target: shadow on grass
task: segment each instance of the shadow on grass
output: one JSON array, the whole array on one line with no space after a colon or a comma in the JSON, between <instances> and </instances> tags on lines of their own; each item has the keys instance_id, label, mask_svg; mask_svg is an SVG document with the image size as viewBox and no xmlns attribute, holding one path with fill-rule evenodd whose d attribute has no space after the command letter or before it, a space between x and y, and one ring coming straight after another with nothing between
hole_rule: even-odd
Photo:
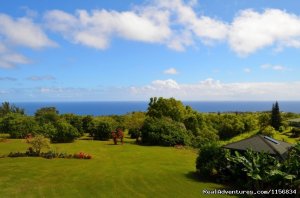
<instances>
[{"instance_id":1,"label":"shadow on grass","mask_svg":"<svg viewBox=\"0 0 300 198\"><path fill-rule=\"evenodd\" d=\"M224 186L215 190L222 190L231 191L238 190L238 189L234 184L222 183L217 183L217 182L210 179L203 178L199 176L196 172L192 171L187 172L189 173L184 174L185 177L191 180L203 183L207 183L219 185L220 185ZM235 194L237 195L230 195L233 196L241 198L245 198L252 197L249 195L241 195ZM205 190L214 190L216 189L209 188ZM204 190L205 189L200 189L202 194L202 190ZM220 197L223 195L219 195ZM210 195L205 195L208 196Z\"/></svg>"}]
</instances>

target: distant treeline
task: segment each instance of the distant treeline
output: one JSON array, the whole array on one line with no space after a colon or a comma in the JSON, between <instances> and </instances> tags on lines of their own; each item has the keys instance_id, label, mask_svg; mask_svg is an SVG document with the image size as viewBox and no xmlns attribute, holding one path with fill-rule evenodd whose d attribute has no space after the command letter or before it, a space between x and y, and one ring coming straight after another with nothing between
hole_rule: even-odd
<instances>
[{"instance_id":1,"label":"distant treeline","mask_svg":"<svg viewBox=\"0 0 300 198\"><path fill-rule=\"evenodd\" d=\"M182 102L172 98L167 99L162 97L158 98L155 97L150 100L147 112L134 112L123 115L101 116L81 116L73 114L59 114L58 110L54 107L44 107L37 110L34 116L25 115L24 110L8 103L4 102L0 108L0 133L9 133L11 138L23 138L30 134L41 134L49 138L53 142L71 142L87 133L96 140L108 140L111 136L111 132L119 128L123 130L128 130L132 138L136 138L141 144L170 146L177 145L187 145L195 147L200 147L205 143L220 140L225 140L243 133L255 130L259 130L263 133L270 135L276 130L282 131L288 127L287 119L299 117L299 114L289 113L280 113L278 105L279 118L275 124L274 119L274 112L270 108L270 112L257 112L253 113L249 112L217 113L202 113L194 110L189 106L185 106Z\"/></svg>"}]
</instances>

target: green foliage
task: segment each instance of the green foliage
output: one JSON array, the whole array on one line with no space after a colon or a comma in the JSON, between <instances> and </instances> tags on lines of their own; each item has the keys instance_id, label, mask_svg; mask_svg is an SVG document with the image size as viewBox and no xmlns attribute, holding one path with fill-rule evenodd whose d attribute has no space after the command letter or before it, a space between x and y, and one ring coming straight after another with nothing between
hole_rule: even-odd
<instances>
[{"instance_id":1,"label":"green foliage","mask_svg":"<svg viewBox=\"0 0 300 198\"><path fill-rule=\"evenodd\" d=\"M82 124L83 125L81 116L80 116L73 114L65 114L60 116L67 121L67 122L77 129L81 136L84 134L83 128Z\"/></svg>"},{"instance_id":2,"label":"green foliage","mask_svg":"<svg viewBox=\"0 0 300 198\"><path fill-rule=\"evenodd\" d=\"M275 130L279 130L279 128L281 125L282 120L279 108L279 105L277 101L276 100L275 105L274 103L272 107L271 122L271 126L273 126Z\"/></svg>"},{"instance_id":3,"label":"green foliage","mask_svg":"<svg viewBox=\"0 0 300 198\"><path fill-rule=\"evenodd\" d=\"M94 138L94 139L99 140L108 140L110 138L112 129L113 129L111 123L103 121L99 121L101 122L98 122L96 126L94 132L93 130Z\"/></svg>"},{"instance_id":4,"label":"green foliage","mask_svg":"<svg viewBox=\"0 0 300 198\"><path fill-rule=\"evenodd\" d=\"M280 126L278 131L281 132L282 132L286 129L285 128L284 126Z\"/></svg>"},{"instance_id":5,"label":"green foliage","mask_svg":"<svg viewBox=\"0 0 300 198\"><path fill-rule=\"evenodd\" d=\"M31 117L16 113L7 113L2 119L0 124L1 130L2 133L6 133L10 134L10 137L13 138L24 138L27 134L31 133L33 134L37 133L38 129L39 128L37 122L33 119L35 118Z\"/></svg>"},{"instance_id":6,"label":"green foliage","mask_svg":"<svg viewBox=\"0 0 300 198\"><path fill-rule=\"evenodd\" d=\"M274 136L276 132L274 128L272 126L268 126L264 128L260 131L262 135L269 136L269 137L273 137Z\"/></svg>"},{"instance_id":7,"label":"green foliage","mask_svg":"<svg viewBox=\"0 0 300 198\"><path fill-rule=\"evenodd\" d=\"M271 118L270 113L261 113L259 116L259 124L261 129L262 129L270 125L271 124L270 122Z\"/></svg>"},{"instance_id":8,"label":"green foliage","mask_svg":"<svg viewBox=\"0 0 300 198\"><path fill-rule=\"evenodd\" d=\"M76 138L80 137L80 134L77 129L70 124L63 120L57 120L55 124L54 125L56 129L57 130L52 130L54 129L50 126L52 125L48 125L48 129L52 129L47 132L51 132L49 135L51 142L58 143L62 143L73 142Z\"/></svg>"},{"instance_id":9,"label":"green foliage","mask_svg":"<svg viewBox=\"0 0 300 198\"><path fill-rule=\"evenodd\" d=\"M114 120L106 119L101 119L99 120L93 120L93 121L89 123L89 127L88 130L90 134L94 139L99 140L107 140L111 137L111 133L115 128L117 125L115 121Z\"/></svg>"},{"instance_id":10,"label":"green foliage","mask_svg":"<svg viewBox=\"0 0 300 198\"><path fill-rule=\"evenodd\" d=\"M38 109L35 113L35 119L42 125L46 123L56 123L59 118L59 113L56 109L55 107L46 107Z\"/></svg>"},{"instance_id":11,"label":"green foliage","mask_svg":"<svg viewBox=\"0 0 300 198\"><path fill-rule=\"evenodd\" d=\"M207 143L200 148L199 154L196 160L196 168L198 173L202 176L207 178L220 176L222 174L222 170L226 167L226 160L225 156L227 151L221 148L218 144L214 143Z\"/></svg>"},{"instance_id":12,"label":"green foliage","mask_svg":"<svg viewBox=\"0 0 300 198\"><path fill-rule=\"evenodd\" d=\"M219 130L219 135L221 139L227 139L235 136L244 132L245 132L245 125L237 115L230 114L226 114L221 116Z\"/></svg>"},{"instance_id":13,"label":"green foliage","mask_svg":"<svg viewBox=\"0 0 300 198\"><path fill-rule=\"evenodd\" d=\"M137 139L141 136L141 132L140 129L132 128L130 129L129 129L128 133L132 139L133 138Z\"/></svg>"},{"instance_id":14,"label":"green foliage","mask_svg":"<svg viewBox=\"0 0 300 198\"><path fill-rule=\"evenodd\" d=\"M184 125L184 124L175 121L169 118L147 118L145 121L143 126L141 130L142 134L142 141L144 144L157 145L172 146L178 144L185 145L189 145L190 143L190 136L187 131Z\"/></svg>"},{"instance_id":15,"label":"green foliage","mask_svg":"<svg viewBox=\"0 0 300 198\"><path fill-rule=\"evenodd\" d=\"M296 127L293 127L291 131L292 132L292 136L296 138L299 137L300 137L300 128Z\"/></svg>"},{"instance_id":16,"label":"green foliage","mask_svg":"<svg viewBox=\"0 0 300 198\"><path fill-rule=\"evenodd\" d=\"M290 151L287 158L284 162L284 171L288 173L296 176L296 179L294 180L300 180L300 142L298 142Z\"/></svg>"},{"instance_id":17,"label":"green foliage","mask_svg":"<svg viewBox=\"0 0 300 198\"><path fill-rule=\"evenodd\" d=\"M44 135L44 136L49 138L53 137L57 135L57 128L51 123L46 123L44 124L39 127L38 134Z\"/></svg>"},{"instance_id":18,"label":"green foliage","mask_svg":"<svg viewBox=\"0 0 300 198\"><path fill-rule=\"evenodd\" d=\"M125 115L124 120L124 125L126 129L134 131L140 130L143 125L144 122L146 118L146 114L143 112L135 112Z\"/></svg>"},{"instance_id":19,"label":"green foliage","mask_svg":"<svg viewBox=\"0 0 300 198\"><path fill-rule=\"evenodd\" d=\"M88 115L82 118L82 128L83 132L88 133L90 133L89 128L93 120L93 117L89 115Z\"/></svg>"},{"instance_id":20,"label":"green foliage","mask_svg":"<svg viewBox=\"0 0 300 198\"><path fill-rule=\"evenodd\" d=\"M42 135L37 135L32 138L28 138L26 142L31 145L31 147L35 153L39 155L41 150L41 149L45 148L49 149L50 147L50 143L49 139L46 138Z\"/></svg>"},{"instance_id":21,"label":"green foliage","mask_svg":"<svg viewBox=\"0 0 300 198\"><path fill-rule=\"evenodd\" d=\"M292 181L296 176L283 171L283 166L278 159L266 153L261 153L255 152L248 150L242 155L235 151L235 155L227 155L227 159L230 163L230 169L232 177L241 178L246 178L239 182L245 182L247 187L251 189L264 189L275 188L275 187L279 188L283 188L286 184L291 185Z\"/></svg>"},{"instance_id":22,"label":"green foliage","mask_svg":"<svg viewBox=\"0 0 300 198\"><path fill-rule=\"evenodd\" d=\"M200 148L204 145L211 142L215 142L219 140L219 136L217 135L217 131L215 129L211 128L208 128L206 127L200 130L199 129L197 135L192 138L192 146L196 148Z\"/></svg>"},{"instance_id":23,"label":"green foliage","mask_svg":"<svg viewBox=\"0 0 300 198\"><path fill-rule=\"evenodd\" d=\"M252 131L258 129L259 124L259 120L256 114L246 114L241 116L243 117L241 118L243 123L244 123L244 128L246 132Z\"/></svg>"},{"instance_id":24,"label":"green foliage","mask_svg":"<svg viewBox=\"0 0 300 198\"><path fill-rule=\"evenodd\" d=\"M152 98L150 98L149 106L148 109L147 114L149 117L156 118L168 117L175 121L183 121L184 118L186 113L186 109L182 102L174 99L174 98L165 99L161 97L158 98L156 97Z\"/></svg>"},{"instance_id":25,"label":"green foliage","mask_svg":"<svg viewBox=\"0 0 300 198\"><path fill-rule=\"evenodd\" d=\"M17 107L14 105L10 105L10 103L8 102L3 102L1 106L0 107L0 117L2 117L10 113L16 113L24 115L24 109L22 109L18 107Z\"/></svg>"}]
</instances>

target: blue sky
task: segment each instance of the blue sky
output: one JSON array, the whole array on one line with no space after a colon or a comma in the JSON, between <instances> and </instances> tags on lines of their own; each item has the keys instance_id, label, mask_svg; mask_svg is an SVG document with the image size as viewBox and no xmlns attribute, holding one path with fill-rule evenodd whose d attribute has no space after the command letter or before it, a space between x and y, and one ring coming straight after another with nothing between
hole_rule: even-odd
<instances>
[{"instance_id":1,"label":"blue sky","mask_svg":"<svg viewBox=\"0 0 300 198\"><path fill-rule=\"evenodd\" d=\"M181 100L212 101L236 100L240 101L259 100L299 100L300 94L299 66L300 38L300 1L238 0L223 1L219 0L143 0L78 1L56 1L19 0L0 2L0 101L74 101L147 100L153 96L174 97Z\"/></svg>"}]
</instances>

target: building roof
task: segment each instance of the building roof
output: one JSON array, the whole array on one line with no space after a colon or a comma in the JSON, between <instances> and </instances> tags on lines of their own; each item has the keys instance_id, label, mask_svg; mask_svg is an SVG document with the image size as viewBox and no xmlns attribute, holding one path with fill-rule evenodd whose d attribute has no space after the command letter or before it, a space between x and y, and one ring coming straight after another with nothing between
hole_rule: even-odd
<instances>
[{"instance_id":1,"label":"building roof","mask_svg":"<svg viewBox=\"0 0 300 198\"><path fill-rule=\"evenodd\" d=\"M293 145L282 141L276 140L270 137L261 135L255 135L251 137L240 141L228 144L222 147L228 149L244 151L248 149L258 152L263 152L282 157L285 157L288 151Z\"/></svg>"}]
</instances>

